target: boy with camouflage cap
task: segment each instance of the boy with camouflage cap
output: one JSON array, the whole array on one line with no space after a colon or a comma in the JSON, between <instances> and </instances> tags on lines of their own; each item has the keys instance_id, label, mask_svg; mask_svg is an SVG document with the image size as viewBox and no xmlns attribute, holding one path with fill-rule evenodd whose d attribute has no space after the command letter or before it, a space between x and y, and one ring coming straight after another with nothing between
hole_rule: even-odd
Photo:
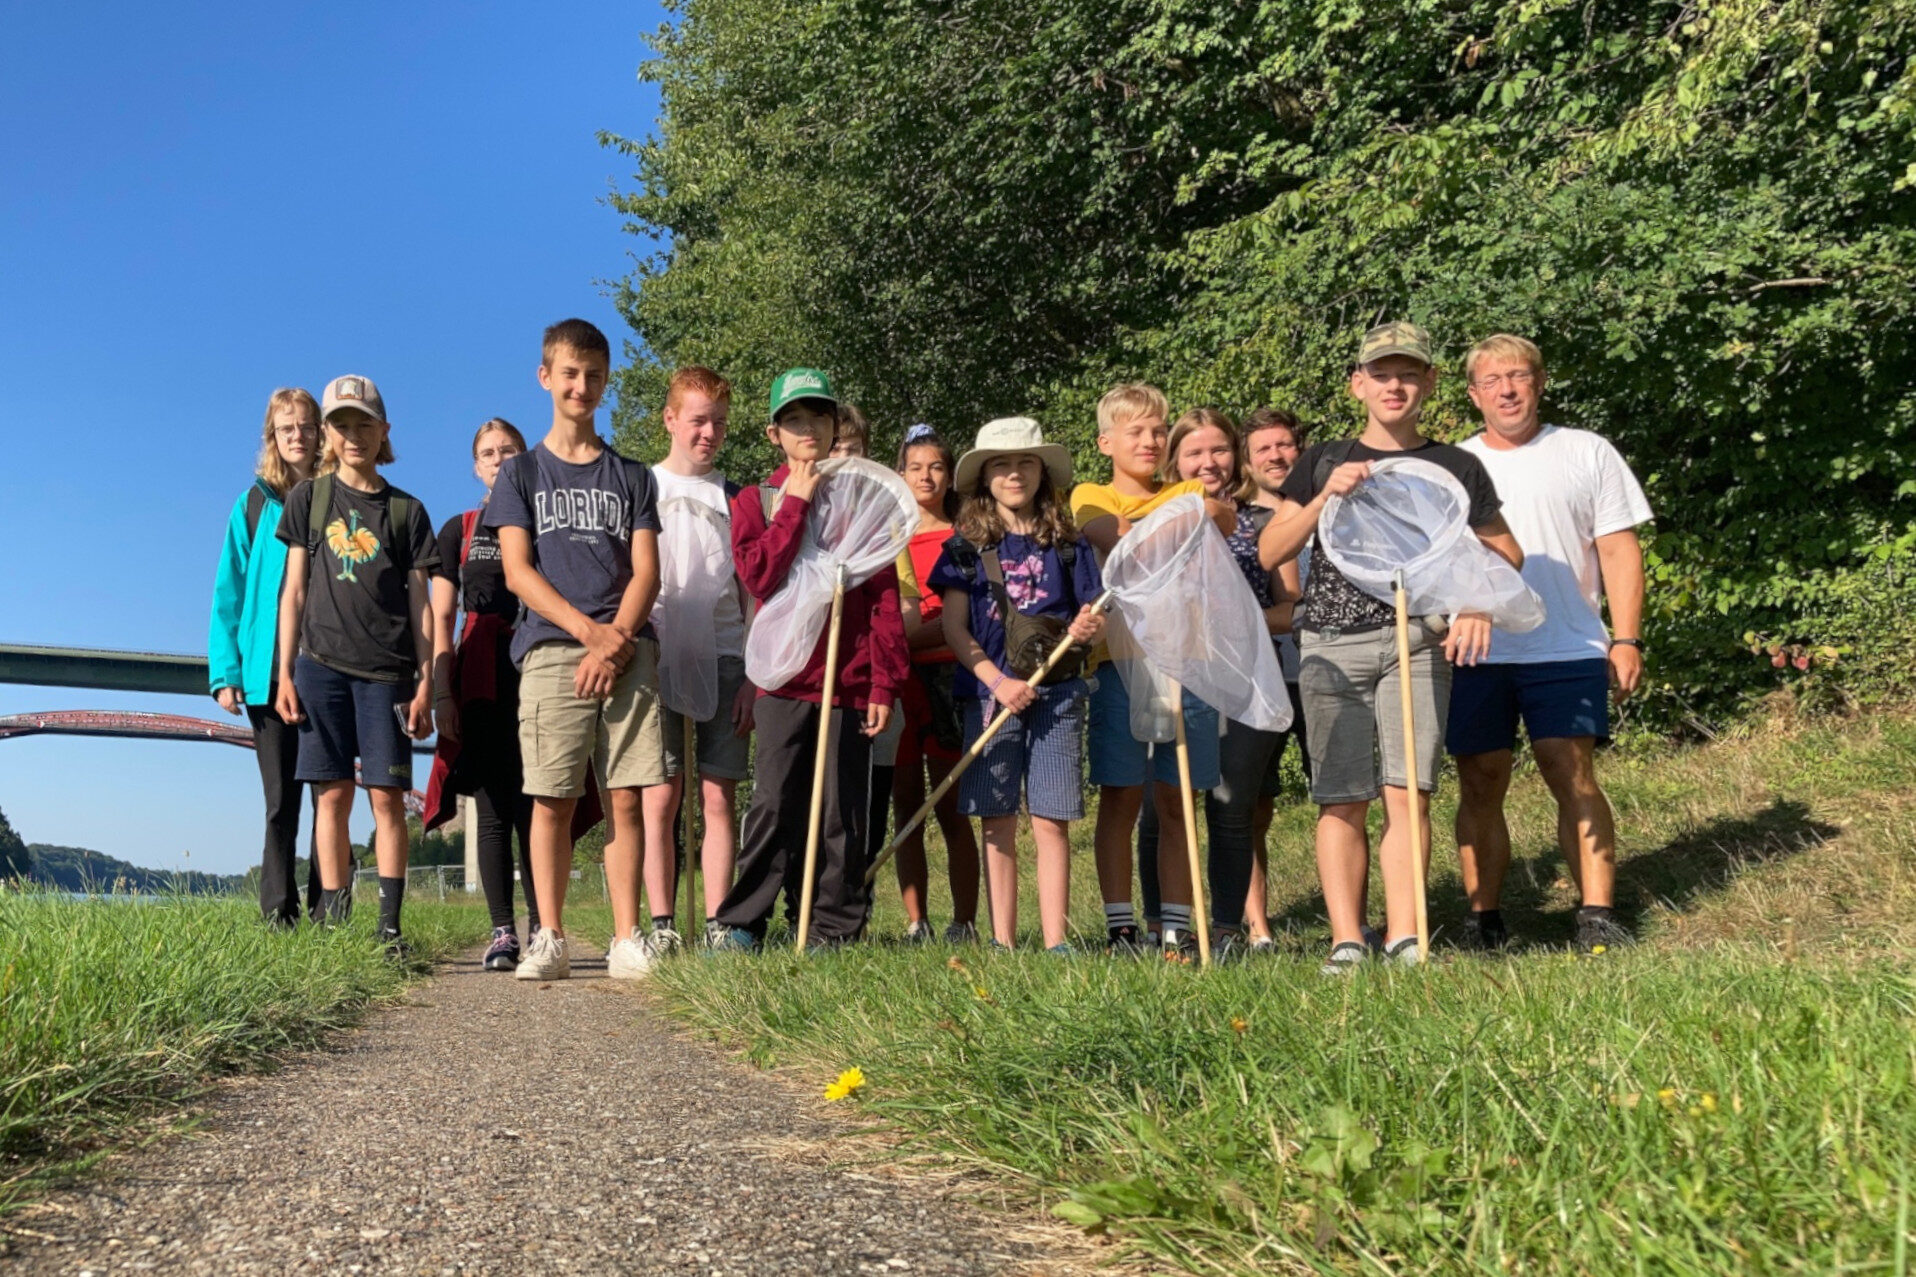
<instances>
[{"instance_id":1,"label":"boy with camouflage cap","mask_svg":"<svg viewBox=\"0 0 1916 1277\"><path fill-rule=\"evenodd\" d=\"M1386 958L1405 963L1417 962L1410 802L1416 802L1428 822L1428 803L1438 772L1450 684L1450 663L1473 664L1489 651L1490 623L1483 615L1461 613L1446 627L1443 618L1413 618L1410 627L1410 670L1398 668L1394 607L1358 590L1325 555L1313 554L1295 618L1313 799L1320 805L1316 853L1334 941L1325 974L1343 974L1367 957L1374 939L1364 922L1370 853L1366 825L1370 802L1382 796L1389 820L1379 851L1386 891L1387 929L1380 945ZM1366 425L1359 437L1315 444L1304 451L1279 491L1279 509L1259 538L1260 558L1268 569L1282 568L1288 590L1298 591L1297 556L1310 542L1327 499L1351 492L1370 477L1372 462L1410 455L1451 472L1469 495L1468 523L1484 543L1520 568L1523 554L1503 521L1496 490L1478 457L1419 434L1420 415L1437 378L1428 334L1416 324L1397 322L1374 327L1363 337L1348 389L1366 407ZM1420 793L1408 794L1398 681L1411 679Z\"/></svg>"}]
</instances>

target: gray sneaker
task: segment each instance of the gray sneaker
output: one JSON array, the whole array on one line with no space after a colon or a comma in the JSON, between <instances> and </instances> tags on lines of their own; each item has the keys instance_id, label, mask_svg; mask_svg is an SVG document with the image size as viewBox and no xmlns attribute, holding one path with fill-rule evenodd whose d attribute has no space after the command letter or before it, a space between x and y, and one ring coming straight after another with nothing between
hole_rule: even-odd
<instances>
[{"instance_id":1,"label":"gray sneaker","mask_svg":"<svg viewBox=\"0 0 1916 1277\"><path fill-rule=\"evenodd\" d=\"M542 927L532 936L525 954L514 971L515 978L522 980L549 981L569 978L570 968L566 939Z\"/></svg>"},{"instance_id":2,"label":"gray sneaker","mask_svg":"<svg viewBox=\"0 0 1916 1277\"><path fill-rule=\"evenodd\" d=\"M607 963L608 975L614 979L640 979L648 974L669 955L679 952L683 946L682 938L674 927L663 926L643 935L636 934L618 941L608 951Z\"/></svg>"},{"instance_id":3,"label":"gray sneaker","mask_svg":"<svg viewBox=\"0 0 1916 1277\"><path fill-rule=\"evenodd\" d=\"M979 938L975 925L970 922L953 922L946 928L943 938L945 944L975 944Z\"/></svg>"},{"instance_id":4,"label":"gray sneaker","mask_svg":"<svg viewBox=\"0 0 1916 1277\"><path fill-rule=\"evenodd\" d=\"M1320 974L1332 977L1349 975L1370 958L1370 951L1367 945L1358 942L1344 941L1334 946L1327 960L1320 969Z\"/></svg>"},{"instance_id":5,"label":"gray sneaker","mask_svg":"<svg viewBox=\"0 0 1916 1277\"><path fill-rule=\"evenodd\" d=\"M1391 965L1416 966L1424 963L1424 957L1419 951L1417 937L1413 935L1404 937L1388 945L1383 952L1383 960Z\"/></svg>"},{"instance_id":6,"label":"gray sneaker","mask_svg":"<svg viewBox=\"0 0 1916 1277\"><path fill-rule=\"evenodd\" d=\"M902 943L909 946L921 945L930 943L933 938L932 928L928 920L921 919L910 924L903 933L901 939Z\"/></svg>"}]
</instances>

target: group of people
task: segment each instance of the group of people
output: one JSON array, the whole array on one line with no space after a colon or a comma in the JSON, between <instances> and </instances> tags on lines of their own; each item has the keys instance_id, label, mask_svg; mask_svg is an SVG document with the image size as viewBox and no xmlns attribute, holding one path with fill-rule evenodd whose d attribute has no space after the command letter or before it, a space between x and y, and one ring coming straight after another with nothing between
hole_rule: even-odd
<instances>
[{"instance_id":1,"label":"group of people","mask_svg":"<svg viewBox=\"0 0 1916 1277\"><path fill-rule=\"evenodd\" d=\"M949 943L977 940L981 858L990 944L1016 944L1019 813L1030 816L1043 946L1068 953L1069 825L1098 790L1094 847L1110 951L1195 947L1184 802L1205 810L1213 952L1228 957L1271 947L1265 851L1285 746L1295 736L1318 815L1315 851L1332 933L1329 974L1371 959L1416 962L1410 803L1426 819L1444 748L1456 756L1461 789L1456 833L1471 910L1462 941L1491 950L1508 942L1498 903L1511 848L1502 810L1520 723L1559 808L1560 846L1582 896L1577 943L1595 953L1630 939L1614 908L1614 824L1593 769L1612 694L1629 695L1641 677L1642 558L1635 531L1651 514L1630 468L1600 435L1541 423L1545 371L1534 343L1500 334L1471 348L1463 372L1485 430L1457 447L1425 438L1419 422L1438 375L1428 335L1412 323L1386 324L1364 335L1348 384L1367 417L1359 436L1309 445L1295 415L1262 407L1238 422L1209 407L1178 415L1154 386L1123 383L1097 405L1097 448L1111 463L1108 482L1078 481L1071 456L1027 416L988 421L961 454L926 424L907 429L895 465L917 506L917 528L895 563L846 589L829 679L826 634L782 686L755 687L747 675L747 635L793 572L829 457L867 454L870 427L818 368L792 368L773 382L764 432L783 460L765 479L740 487L716 469L729 427L731 386L710 368L679 368L660 408L669 451L651 465L619 455L596 430L611 363L605 335L576 318L547 328L537 378L552 400L551 428L535 447L502 418L481 425L471 447L483 501L440 526L378 471L393 459L386 409L374 382L358 375L270 397L255 484L235 502L215 587L210 688L225 710L251 718L268 811L260 908L284 926L301 914L293 876L302 786L313 791L314 845L306 912L328 926L351 908L349 818L356 785L371 796L382 939L400 951L413 743L439 732L428 821L464 793L478 804L478 864L494 927L485 966L542 981L570 974L564 904L576 835L603 818L612 977L636 979L688 943L674 925L680 803L700 811L705 946L747 952L762 946L781 896L796 911L817 806L810 944L833 947L862 937L871 910L865 870L900 826L1002 714L1006 720L935 808L950 875ZM1171 749L1134 738L1127 687L1105 652L1102 566L1124 536L1168 501L1198 496L1260 605L1294 715L1287 732L1232 721L1185 693L1189 796ZM1469 494L1469 527L1543 598L1549 619L1531 634L1502 633L1480 614L1418 617L1400 669L1392 607L1354 587L1312 542L1325 502L1367 482L1374 463L1407 455L1443 467ZM698 624L673 623L674 596L660 597L662 509L688 509L724 528L730 564ZM717 646L718 708L688 724L660 703L661 644L692 633ZM896 848L907 943L934 939L922 827ZM1384 927L1369 926L1369 805L1381 797ZM515 838L530 924L521 951L513 899ZM1398 712L1400 678L1410 681L1416 729L1407 741ZM751 775L751 806L737 822L737 784Z\"/></svg>"}]
</instances>

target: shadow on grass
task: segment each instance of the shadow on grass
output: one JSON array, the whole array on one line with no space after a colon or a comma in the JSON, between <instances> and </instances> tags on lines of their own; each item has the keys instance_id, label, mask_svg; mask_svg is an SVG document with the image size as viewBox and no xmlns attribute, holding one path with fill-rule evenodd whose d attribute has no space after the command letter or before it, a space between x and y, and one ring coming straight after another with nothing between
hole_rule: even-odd
<instances>
[{"instance_id":1,"label":"shadow on grass","mask_svg":"<svg viewBox=\"0 0 1916 1277\"><path fill-rule=\"evenodd\" d=\"M1779 798L1748 816L1721 816L1653 848L1626 855L1619 863L1616 893L1620 911L1634 919L1652 901L1680 913L1691 913L1749 869L1798 855L1828 843L1842 832L1838 827L1814 817L1804 802ZM1568 945L1575 935L1575 908L1563 906L1567 892L1556 885L1567 877L1561 853L1554 846L1531 855L1515 855L1505 880L1502 907L1514 935L1534 945ZM1454 862L1443 864L1444 849L1440 844L1433 859L1429 911L1434 935L1455 937L1467 912ZM1278 930L1314 934L1326 930L1322 892L1293 900L1272 922ZM1373 921L1381 911L1382 899L1372 898Z\"/></svg>"}]
</instances>

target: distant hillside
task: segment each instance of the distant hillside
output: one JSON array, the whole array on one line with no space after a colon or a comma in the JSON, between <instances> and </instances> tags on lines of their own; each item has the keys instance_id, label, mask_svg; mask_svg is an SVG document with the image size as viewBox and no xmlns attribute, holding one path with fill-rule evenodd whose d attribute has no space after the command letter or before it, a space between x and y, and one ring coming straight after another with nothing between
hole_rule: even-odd
<instances>
[{"instance_id":1,"label":"distant hillside","mask_svg":"<svg viewBox=\"0 0 1916 1277\"><path fill-rule=\"evenodd\" d=\"M27 849L31 864L30 881L41 886L71 891L116 891L150 893L179 893L199 895L227 894L241 889L248 882L245 875L223 876L191 871L179 872L148 869L87 849L43 844L29 844Z\"/></svg>"}]
</instances>

